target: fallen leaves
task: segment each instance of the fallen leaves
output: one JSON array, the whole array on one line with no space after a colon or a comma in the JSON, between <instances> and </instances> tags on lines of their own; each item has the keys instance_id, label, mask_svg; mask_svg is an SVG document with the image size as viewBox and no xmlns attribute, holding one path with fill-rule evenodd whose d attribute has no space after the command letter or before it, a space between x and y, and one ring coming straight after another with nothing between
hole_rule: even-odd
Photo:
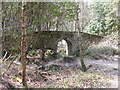
<instances>
[{"instance_id":1,"label":"fallen leaves","mask_svg":"<svg viewBox=\"0 0 120 90\"><path fill-rule=\"evenodd\" d=\"M32 65L31 68L27 68L27 73L28 87L31 88L108 88L110 87L109 80L113 79L115 78L111 78L113 77L109 75L104 73L98 72L96 72L91 69L91 70L87 72L83 72L78 68L71 68L65 67L62 69L54 71L46 71L48 72L38 70L37 73L40 73L44 75L46 78L47 76L47 80L44 80L42 77L41 79L39 74L36 76L37 75L33 72L36 72L36 68L32 68ZM6 74L3 79L8 82L12 84L14 86L18 88L21 88L22 84L21 86L21 75L20 77L19 72L15 72L15 71L19 71L19 70L21 66L20 65L12 64L15 66L11 66L10 71L7 73Z\"/></svg>"}]
</instances>

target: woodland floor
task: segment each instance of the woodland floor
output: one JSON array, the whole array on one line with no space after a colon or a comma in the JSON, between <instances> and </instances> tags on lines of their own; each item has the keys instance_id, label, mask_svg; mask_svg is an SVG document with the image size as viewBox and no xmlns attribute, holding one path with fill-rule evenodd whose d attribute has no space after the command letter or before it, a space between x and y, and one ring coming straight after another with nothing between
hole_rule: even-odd
<instances>
[{"instance_id":1,"label":"woodland floor","mask_svg":"<svg viewBox=\"0 0 120 90\"><path fill-rule=\"evenodd\" d=\"M83 72L80 70L80 66L79 59L78 59L70 63L57 62L61 65L61 67L47 71L38 70L38 66L36 65L27 65L27 83L29 88L118 88L118 64L117 62L118 60L113 61L99 60L96 61L96 60L85 59L85 63L88 67L89 64L93 65L87 72ZM5 73L0 84L0 88L4 88L3 90L6 88L6 90L10 90L10 88L21 88L22 84L21 86L21 65L22 64L14 62L16 63L13 63L9 70ZM10 60L8 63L8 61L3 64L5 65L0 67L2 67L2 72L4 72L6 67L8 67ZM47 64L51 64L53 62L51 62Z\"/></svg>"}]
</instances>

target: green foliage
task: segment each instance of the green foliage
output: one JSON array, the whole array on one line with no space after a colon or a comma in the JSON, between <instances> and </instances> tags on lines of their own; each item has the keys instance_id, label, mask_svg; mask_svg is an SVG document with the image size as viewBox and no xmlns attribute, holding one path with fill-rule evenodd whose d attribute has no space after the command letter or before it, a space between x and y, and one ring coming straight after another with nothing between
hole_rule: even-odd
<instances>
[{"instance_id":1,"label":"green foliage","mask_svg":"<svg viewBox=\"0 0 120 90\"><path fill-rule=\"evenodd\" d=\"M27 86L26 85L22 85L22 89L25 90L27 89Z\"/></svg>"},{"instance_id":2,"label":"green foliage","mask_svg":"<svg viewBox=\"0 0 120 90\"><path fill-rule=\"evenodd\" d=\"M13 79L14 79L20 83L22 83L22 79L17 77L13 77Z\"/></svg>"},{"instance_id":3,"label":"green foliage","mask_svg":"<svg viewBox=\"0 0 120 90\"><path fill-rule=\"evenodd\" d=\"M35 50L34 50L28 55L32 56L36 56L37 54Z\"/></svg>"},{"instance_id":4,"label":"green foliage","mask_svg":"<svg viewBox=\"0 0 120 90\"><path fill-rule=\"evenodd\" d=\"M47 50L45 53L46 57L48 55L53 55L55 53L51 50Z\"/></svg>"},{"instance_id":5,"label":"green foliage","mask_svg":"<svg viewBox=\"0 0 120 90\"><path fill-rule=\"evenodd\" d=\"M61 57L62 57L61 54L58 53L53 51L54 50L50 50L48 49L45 53L45 58L50 59L57 59Z\"/></svg>"},{"instance_id":6,"label":"green foliage","mask_svg":"<svg viewBox=\"0 0 120 90\"><path fill-rule=\"evenodd\" d=\"M33 45L31 43L30 48L31 49L33 49Z\"/></svg>"},{"instance_id":7,"label":"green foliage","mask_svg":"<svg viewBox=\"0 0 120 90\"><path fill-rule=\"evenodd\" d=\"M60 66L56 65L51 65L49 68L49 70L54 71L56 71L60 69Z\"/></svg>"},{"instance_id":8,"label":"green foliage","mask_svg":"<svg viewBox=\"0 0 120 90\"><path fill-rule=\"evenodd\" d=\"M81 11L80 10L78 6L78 3L70 2L37 2L27 2L27 6L26 4L27 10L27 33L28 37L30 32L30 35L33 31L40 30L48 30L48 31L57 27L59 28L62 25L64 25L62 21L63 20L67 21L71 20L71 21L75 19L75 15L77 11ZM12 36L11 40L9 38L8 42L6 42L5 40L5 46L7 46L8 44L6 44L9 42L10 44L9 43L9 47L14 47L14 49L19 46L20 46L21 38L21 22L22 18L20 13L23 13L20 11L22 11L21 7L21 3L17 2L4 2L6 3L2 3L2 16L3 22L5 25L5 35L7 34ZM41 41L40 42L48 42L47 39L51 37L50 34L48 35L42 35L39 37L44 39ZM28 41L28 42L33 40L31 40L28 40L32 38L27 37ZM33 41L37 41L37 39L36 39ZM17 49L20 51L20 48ZM32 37L34 36L29 36ZM14 38L14 41L12 41L13 40ZM6 50L8 49L7 47ZM37 42L39 43L39 41ZM29 43L28 44L29 46ZM43 45L44 47L44 44ZM33 49L33 46L32 47Z\"/></svg>"},{"instance_id":9,"label":"green foliage","mask_svg":"<svg viewBox=\"0 0 120 90\"><path fill-rule=\"evenodd\" d=\"M2 5L2 16L1 14L2 18L2 23L3 21L2 25L4 26L3 29L3 38L4 42L3 43L4 47L2 47L8 51L10 51L10 53L15 54L15 51L17 54L20 50L20 42L21 38L20 31L21 26L20 21L21 23L21 16L20 12L21 14L21 9L19 7L20 3L16 2L3 2Z\"/></svg>"},{"instance_id":10,"label":"green foliage","mask_svg":"<svg viewBox=\"0 0 120 90\"><path fill-rule=\"evenodd\" d=\"M53 26L57 27L61 26L63 23L62 24L61 20L69 20L71 21L75 19L76 12L80 12L80 8L78 7L78 3L70 2L54 2L50 3L50 2L45 3L41 2L37 3L38 2L34 3L27 3L28 6L27 11L28 9L27 14L29 18L26 19L28 19L27 21L37 28L39 29L40 25L45 26L45 28L41 27L42 30L48 30L48 31L52 28L50 27L55 27ZM32 10L31 8L32 6ZM38 8L40 9L37 9ZM31 28L31 25L30 26Z\"/></svg>"},{"instance_id":11,"label":"green foliage","mask_svg":"<svg viewBox=\"0 0 120 90\"><path fill-rule=\"evenodd\" d=\"M34 31L35 30L37 29L34 27L28 27L27 29L28 33L30 33Z\"/></svg>"},{"instance_id":12,"label":"green foliage","mask_svg":"<svg viewBox=\"0 0 120 90\"><path fill-rule=\"evenodd\" d=\"M116 19L117 21L116 10L117 4L114 2L107 2L105 3L101 2L97 2L93 4L92 9L93 15L93 19L89 21L91 22L88 23L88 27L86 29L87 32L98 35L102 35L102 36L110 34L112 32L117 30L117 23Z\"/></svg>"}]
</instances>

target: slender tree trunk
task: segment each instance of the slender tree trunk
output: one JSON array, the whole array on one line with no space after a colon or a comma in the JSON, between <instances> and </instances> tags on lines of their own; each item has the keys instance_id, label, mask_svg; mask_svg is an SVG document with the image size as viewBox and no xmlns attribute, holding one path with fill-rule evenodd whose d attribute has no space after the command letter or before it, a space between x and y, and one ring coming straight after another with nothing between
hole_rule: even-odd
<instances>
[{"instance_id":1,"label":"slender tree trunk","mask_svg":"<svg viewBox=\"0 0 120 90\"><path fill-rule=\"evenodd\" d=\"M80 47L80 60L82 68L82 72L83 70L84 72L88 69L87 68L84 62L84 52L83 48L84 48L83 44L84 42L82 38L81 32L79 30L78 33L80 44L79 43Z\"/></svg>"},{"instance_id":2,"label":"slender tree trunk","mask_svg":"<svg viewBox=\"0 0 120 90\"><path fill-rule=\"evenodd\" d=\"M2 40L2 33L0 33L0 40L1 38L0 43L0 59L2 59L2 47L3 49ZM2 64L2 60L0 60L0 67L1 68L0 71L0 85L2 82L2 71L3 65L1 65ZM0 11L1 13L0 14L2 14L2 2L0 2ZM2 22L0 22L0 30L3 30L2 27ZM0 17L0 21L2 21L2 17ZM0 31L2 32L4 31Z\"/></svg>"},{"instance_id":3,"label":"slender tree trunk","mask_svg":"<svg viewBox=\"0 0 120 90\"><path fill-rule=\"evenodd\" d=\"M6 45L5 44L5 33L6 35L5 28L5 21L3 17L2 24L2 39L3 51L4 51Z\"/></svg>"},{"instance_id":4,"label":"slender tree trunk","mask_svg":"<svg viewBox=\"0 0 120 90\"><path fill-rule=\"evenodd\" d=\"M26 39L27 35L26 37L27 33L26 26L26 2L22 2L22 34L21 47L21 53L22 67L22 86L23 88L27 88L26 74L26 57L27 43L27 39L26 41L27 37Z\"/></svg>"},{"instance_id":5,"label":"slender tree trunk","mask_svg":"<svg viewBox=\"0 0 120 90\"><path fill-rule=\"evenodd\" d=\"M41 55L42 60L45 60L45 50L46 49L42 48L42 57Z\"/></svg>"},{"instance_id":6,"label":"slender tree trunk","mask_svg":"<svg viewBox=\"0 0 120 90\"><path fill-rule=\"evenodd\" d=\"M81 34L83 27L82 21L81 24L81 28L79 24L80 22L78 21L80 21L79 17L79 13L76 13L77 23L78 33L79 41L79 45L80 49L79 47L80 51L80 60L82 68L82 72L83 70L84 72L88 69L87 68L84 63L84 59L83 61L84 57L84 49L83 51L84 47L84 42L82 36L82 32ZM81 11L81 17L80 15L81 18L81 22L82 20L82 13ZM82 4L84 3L82 2L81 2ZM81 8L82 10L82 5Z\"/></svg>"}]
</instances>

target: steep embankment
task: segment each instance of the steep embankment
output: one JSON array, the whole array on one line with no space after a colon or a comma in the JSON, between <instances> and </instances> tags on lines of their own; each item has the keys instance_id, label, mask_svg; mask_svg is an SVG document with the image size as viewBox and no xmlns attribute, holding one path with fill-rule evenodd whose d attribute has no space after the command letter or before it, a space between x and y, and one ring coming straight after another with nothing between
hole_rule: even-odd
<instances>
[{"instance_id":1,"label":"steep embankment","mask_svg":"<svg viewBox=\"0 0 120 90\"><path fill-rule=\"evenodd\" d=\"M119 54L118 41L118 32L113 32L112 34L105 37L96 45L94 44L89 47L85 52L86 53L86 57L97 59L114 60L114 56L115 58L119 56L116 56Z\"/></svg>"},{"instance_id":2,"label":"steep embankment","mask_svg":"<svg viewBox=\"0 0 120 90\"><path fill-rule=\"evenodd\" d=\"M106 47L104 46L110 47L116 49L118 49L118 32L113 32L112 34L105 37L98 45L100 47Z\"/></svg>"}]
</instances>

